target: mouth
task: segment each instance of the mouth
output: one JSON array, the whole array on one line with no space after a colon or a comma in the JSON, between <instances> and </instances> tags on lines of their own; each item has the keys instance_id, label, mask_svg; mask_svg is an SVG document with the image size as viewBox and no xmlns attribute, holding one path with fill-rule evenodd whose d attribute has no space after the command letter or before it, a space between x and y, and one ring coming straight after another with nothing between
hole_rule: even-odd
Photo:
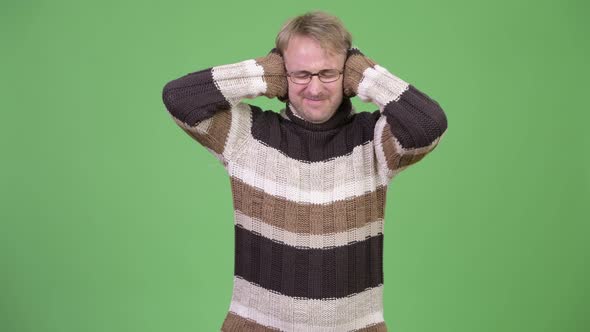
<instances>
[{"instance_id":1,"label":"mouth","mask_svg":"<svg viewBox=\"0 0 590 332\"><path fill-rule=\"evenodd\" d=\"M305 98L306 102L313 105L320 104L324 101L326 100L322 98Z\"/></svg>"}]
</instances>

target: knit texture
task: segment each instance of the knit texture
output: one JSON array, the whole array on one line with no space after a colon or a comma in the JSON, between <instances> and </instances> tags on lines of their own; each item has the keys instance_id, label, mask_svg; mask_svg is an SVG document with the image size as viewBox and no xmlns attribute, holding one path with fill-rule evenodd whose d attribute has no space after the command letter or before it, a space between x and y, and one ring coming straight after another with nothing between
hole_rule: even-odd
<instances>
[{"instance_id":1,"label":"knit texture","mask_svg":"<svg viewBox=\"0 0 590 332\"><path fill-rule=\"evenodd\" d=\"M230 175L235 219L235 262L233 296L221 331L387 331L383 316L383 226L387 186L396 174L418 161L435 148L447 127L445 115L438 103L356 51L345 66L344 88L347 96L355 95L378 106L378 111L356 113L346 97L333 117L322 124L310 123L295 115L289 104L279 114L240 102L246 97L262 96L284 98L287 90L276 55L211 68L188 74L165 85L163 92L163 101L172 118L183 130L213 153L222 163Z\"/></svg>"}]
</instances>

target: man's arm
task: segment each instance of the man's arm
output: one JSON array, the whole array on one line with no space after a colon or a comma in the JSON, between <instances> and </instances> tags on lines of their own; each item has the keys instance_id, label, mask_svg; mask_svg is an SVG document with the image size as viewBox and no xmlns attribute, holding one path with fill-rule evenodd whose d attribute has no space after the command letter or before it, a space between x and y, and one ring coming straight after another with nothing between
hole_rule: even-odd
<instances>
[{"instance_id":1,"label":"man's arm","mask_svg":"<svg viewBox=\"0 0 590 332\"><path fill-rule=\"evenodd\" d=\"M248 123L239 123L239 119L249 120L249 114L236 114L236 112L246 113L250 111L249 105L239 104L243 98L251 98L264 95L269 98L284 98L287 94L287 85L283 60L279 53L274 49L266 56L231 64L214 67L188 74L175 80L169 82L164 86L162 94L164 104L175 122L188 134L222 159L226 158L227 139L233 124L240 133L245 134L249 128L244 128Z\"/></svg>"},{"instance_id":2,"label":"man's arm","mask_svg":"<svg viewBox=\"0 0 590 332\"><path fill-rule=\"evenodd\" d=\"M351 49L349 53L345 66L344 80L343 87L345 95L350 96L357 95L361 100L375 103L379 108L381 115L375 127L374 139L377 158L389 179L400 171L417 162L435 148L447 128L447 119L445 114L438 103L411 85L392 74L365 56L356 49Z\"/></svg>"}]
</instances>

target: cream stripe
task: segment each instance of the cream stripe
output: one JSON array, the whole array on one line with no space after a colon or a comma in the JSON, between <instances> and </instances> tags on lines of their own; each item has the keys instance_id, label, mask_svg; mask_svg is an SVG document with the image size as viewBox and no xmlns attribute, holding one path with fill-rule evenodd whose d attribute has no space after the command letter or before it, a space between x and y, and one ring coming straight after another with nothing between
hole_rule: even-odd
<instances>
[{"instance_id":1,"label":"cream stripe","mask_svg":"<svg viewBox=\"0 0 590 332\"><path fill-rule=\"evenodd\" d=\"M251 135L250 128L251 130L251 109L249 105L244 103L239 103L230 110L232 115L230 128L224 151L224 156L227 160L231 160L233 152L235 151L239 152L244 144Z\"/></svg>"},{"instance_id":2,"label":"cream stripe","mask_svg":"<svg viewBox=\"0 0 590 332\"><path fill-rule=\"evenodd\" d=\"M251 186L258 188L271 195L283 198L300 203L308 203L323 204L360 196L368 192L374 191L378 186L387 186L387 179L377 176L373 143L369 142L354 148L351 154L320 162L309 163L290 158L279 151L265 145L250 136L236 154L228 163L228 173Z\"/></svg>"},{"instance_id":3,"label":"cream stripe","mask_svg":"<svg viewBox=\"0 0 590 332\"><path fill-rule=\"evenodd\" d=\"M385 154L383 146L381 142L381 136L382 138L384 128L387 124L385 116L381 116L376 123L374 137L375 143L376 159L378 160L379 168L379 173L383 176L390 180L396 175L399 171L392 170L388 168L387 160ZM390 158L393 156L389 156Z\"/></svg>"},{"instance_id":4,"label":"cream stripe","mask_svg":"<svg viewBox=\"0 0 590 332\"><path fill-rule=\"evenodd\" d=\"M393 141L396 147L396 149L400 149L404 151L403 155L405 155L411 152L413 154L423 154L428 152L434 149L438 144L444 135L444 132L443 135L442 135L437 138L429 145L424 147L413 149L408 150L404 150L401 146L401 145L397 139L394 139ZM413 164L409 164L399 168L398 169L394 171L394 175L404 170L410 166L414 165Z\"/></svg>"},{"instance_id":5,"label":"cream stripe","mask_svg":"<svg viewBox=\"0 0 590 332\"><path fill-rule=\"evenodd\" d=\"M182 128L192 133L191 136L195 138L193 135L200 135L204 136L209 135L208 130L212 122L212 118L208 118L200 122L194 127L192 127L174 117L173 116L174 121ZM224 156L216 152L211 148L205 145L202 146L211 153L224 165L226 164Z\"/></svg>"},{"instance_id":6,"label":"cream stripe","mask_svg":"<svg viewBox=\"0 0 590 332\"><path fill-rule=\"evenodd\" d=\"M383 233L383 220L379 220L369 223L362 227L349 230L350 231L319 235L305 234L290 232L274 226L267 224L256 218L252 218L244 214L239 211L235 211L235 223L245 229L254 232L272 240L296 247L305 248L313 248L322 249L322 248L343 246L355 242L363 241L367 238Z\"/></svg>"},{"instance_id":7,"label":"cream stripe","mask_svg":"<svg viewBox=\"0 0 590 332\"><path fill-rule=\"evenodd\" d=\"M386 158L394 158L394 156L385 156L384 148L381 139L384 129L387 124L386 119L384 116L378 120L375 127L375 136L374 134L376 157L379 164L379 169L381 173L385 173L390 179L408 167L412 165L412 164L401 167L391 171L387 166L387 162ZM394 146L394 149L399 156L403 156L409 154L425 154L434 149L445 134L444 132L442 135L437 138L429 145L424 147L412 149L404 149L396 138L392 136L391 142Z\"/></svg>"},{"instance_id":8,"label":"cream stripe","mask_svg":"<svg viewBox=\"0 0 590 332\"><path fill-rule=\"evenodd\" d=\"M384 68L378 65L374 65L376 66L367 68L363 73L363 77L358 88L358 96L361 100L373 102L377 104L382 109L385 105L394 100L397 101L403 92L409 88L409 84L389 72Z\"/></svg>"},{"instance_id":9,"label":"cream stripe","mask_svg":"<svg viewBox=\"0 0 590 332\"><path fill-rule=\"evenodd\" d=\"M432 142L432 143L427 146L411 149L404 149L401 145L397 139L393 138L393 142L395 146L396 151L398 151L400 155L405 155L409 153L416 154L423 154L428 152L432 150L438 143L442 137L442 135L441 135Z\"/></svg>"},{"instance_id":10,"label":"cream stripe","mask_svg":"<svg viewBox=\"0 0 590 332\"><path fill-rule=\"evenodd\" d=\"M215 83L218 88L231 105L236 105L242 98L249 97L254 97L258 96L266 91L267 87L266 83L263 79L264 71L263 67L257 64L255 60L251 59L237 63L214 67L212 69L212 75Z\"/></svg>"},{"instance_id":11,"label":"cream stripe","mask_svg":"<svg viewBox=\"0 0 590 332\"><path fill-rule=\"evenodd\" d=\"M364 328L368 325L383 322L382 295L383 288L380 286L346 298L322 300L315 300L295 298L271 292L263 288L250 283L240 278L234 277L234 287L230 311L248 319L252 319L260 324L290 331L294 330L333 331L345 331Z\"/></svg>"},{"instance_id":12,"label":"cream stripe","mask_svg":"<svg viewBox=\"0 0 590 332\"><path fill-rule=\"evenodd\" d=\"M313 325L313 322L305 323L286 322L261 313L254 309L249 308L237 303L232 303L231 310L233 313L241 316L248 315L248 319L254 320L261 325L273 329L277 329L281 331L303 331L328 332L355 331L365 329L370 325L378 324L383 322L383 314L380 312L373 313L361 318L359 318L353 322L349 322L340 324L336 324L329 326L323 326Z\"/></svg>"},{"instance_id":13,"label":"cream stripe","mask_svg":"<svg viewBox=\"0 0 590 332\"><path fill-rule=\"evenodd\" d=\"M177 118L171 114L173 120L182 128L192 132L195 133L202 135L206 135L212 122L212 118L211 117L203 120L197 123L197 125L192 127L186 123Z\"/></svg>"}]
</instances>

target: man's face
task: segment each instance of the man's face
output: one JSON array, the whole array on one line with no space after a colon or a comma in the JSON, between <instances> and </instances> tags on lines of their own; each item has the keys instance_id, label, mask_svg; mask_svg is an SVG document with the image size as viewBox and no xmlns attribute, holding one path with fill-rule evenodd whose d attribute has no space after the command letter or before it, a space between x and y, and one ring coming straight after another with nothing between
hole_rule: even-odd
<instances>
[{"instance_id":1,"label":"man's face","mask_svg":"<svg viewBox=\"0 0 590 332\"><path fill-rule=\"evenodd\" d=\"M343 90L342 85L343 81L342 74L336 81L328 83L321 82L318 76L313 76L308 84L304 85L294 83L288 78L288 98L294 112L301 117L306 120L313 123L322 123L331 118L341 104L343 96ZM323 49L315 39L305 36L296 35L291 38L283 54L286 70L288 73L298 71L306 71L311 73L315 73L325 69L332 69L343 70L344 65L346 58L346 54L333 54Z\"/></svg>"}]
</instances>

